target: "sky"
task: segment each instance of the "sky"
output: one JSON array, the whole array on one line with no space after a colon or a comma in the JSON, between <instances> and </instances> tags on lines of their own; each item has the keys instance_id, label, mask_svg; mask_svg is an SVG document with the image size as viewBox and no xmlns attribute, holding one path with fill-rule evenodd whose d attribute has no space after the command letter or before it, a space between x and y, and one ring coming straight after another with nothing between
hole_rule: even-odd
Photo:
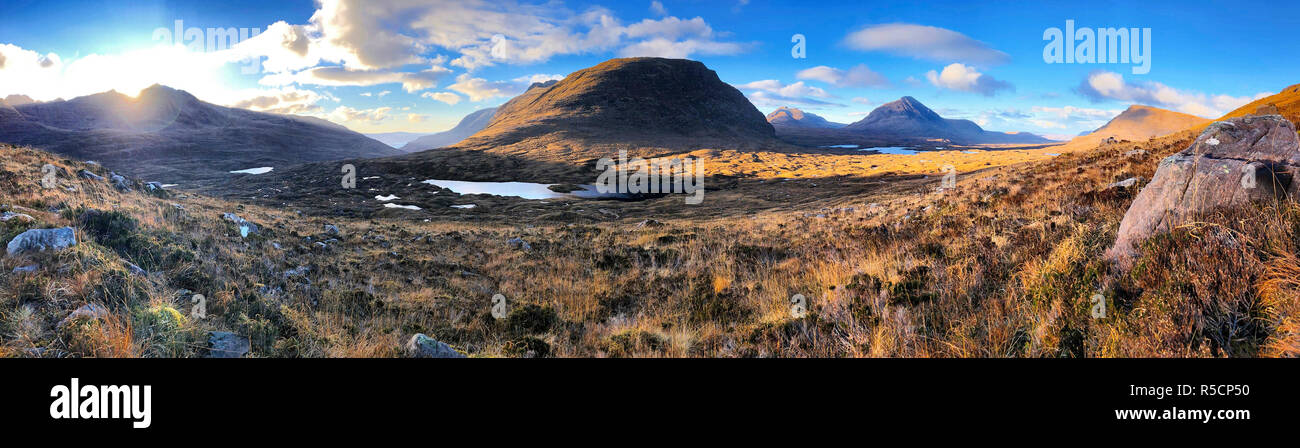
<instances>
[{"instance_id":1,"label":"sky","mask_svg":"<svg viewBox=\"0 0 1300 448\"><path fill-rule=\"evenodd\" d=\"M1211 118L1300 82L1300 41L1292 37L1300 25L1300 3L1274 2L1074 2L661 0L657 1L394 0L206 1L0 0L0 97L18 93L43 101L115 90L132 96L155 82L184 90L212 103L270 112L318 116L363 132L435 132L448 129L474 110L500 105L535 82L558 78L614 57L657 56L700 60L745 94L764 114L785 105L845 123L859 120L876 107L904 96L913 96L945 117L970 119L990 130L1031 132L1062 138L1096 129L1131 104L1144 104ZM1099 50L1078 42L1109 28L1129 38L1130 61L1085 62ZM1066 40L1067 21L1072 21L1076 40Z\"/></svg>"}]
</instances>

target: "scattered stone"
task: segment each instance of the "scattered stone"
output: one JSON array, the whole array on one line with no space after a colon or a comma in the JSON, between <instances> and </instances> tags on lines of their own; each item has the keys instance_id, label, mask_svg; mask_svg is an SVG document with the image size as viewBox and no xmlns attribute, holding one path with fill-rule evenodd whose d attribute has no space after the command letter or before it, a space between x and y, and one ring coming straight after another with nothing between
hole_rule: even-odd
<instances>
[{"instance_id":1,"label":"scattered stone","mask_svg":"<svg viewBox=\"0 0 1300 448\"><path fill-rule=\"evenodd\" d=\"M78 176L86 179L98 181L103 181L104 179L103 177L83 169L78 171Z\"/></svg>"},{"instance_id":2,"label":"scattered stone","mask_svg":"<svg viewBox=\"0 0 1300 448\"><path fill-rule=\"evenodd\" d=\"M239 227L241 237L246 237L251 234L256 234L260 230L258 226L232 213L223 213L223 219L233 223Z\"/></svg>"},{"instance_id":3,"label":"scattered stone","mask_svg":"<svg viewBox=\"0 0 1300 448\"><path fill-rule=\"evenodd\" d=\"M35 251L53 250L57 251L76 245L77 241L74 229L70 227L65 227L54 229L35 229L29 230L15 237L8 243L7 252L9 256Z\"/></svg>"},{"instance_id":4,"label":"scattered stone","mask_svg":"<svg viewBox=\"0 0 1300 448\"><path fill-rule=\"evenodd\" d=\"M7 211L0 215L0 222L7 222L13 219L17 219L24 222L32 222L36 220L29 215L25 214L17 213Z\"/></svg>"},{"instance_id":5,"label":"scattered stone","mask_svg":"<svg viewBox=\"0 0 1300 448\"><path fill-rule=\"evenodd\" d=\"M12 271L13 274L19 274L30 273L34 272L39 269L39 265L29 265L25 266L15 267Z\"/></svg>"},{"instance_id":6,"label":"scattered stone","mask_svg":"<svg viewBox=\"0 0 1300 448\"><path fill-rule=\"evenodd\" d=\"M76 309L62 320L58 323L58 328L62 328L71 323L79 319L83 318L91 320L97 320L106 317L109 313L107 309L100 305L92 303L88 303Z\"/></svg>"},{"instance_id":7,"label":"scattered stone","mask_svg":"<svg viewBox=\"0 0 1300 448\"><path fill-rule=\"evenodd\" d=\"M405 346L406 356L414 358L466 358L465 354L461 353L444 343L433 339L422 333L416 333L408 342Z\"/></svg>"},{"instance_id":8,"label":"scattered stone","mask_svg":"<svg viewBox=\"0 0 1300 448\"><path fill-rule=\"evenodd\" d=\"M132 275L141 276L146 276L148 275L147 271L132 263L126 262L126 266Z\"/></svg>"},{"instance_id":9,"label":"scattered stone","mask_svg":"<svg viewBox=\"0 0 1300 448\"><path fill-rule=\"evenodd\" d=\"M340 230L337 226L330 224L325 224L324 227L325 232L330 235L340 235Z\"/></svg>"},{"instance_id":10,"label":"scattered stone","mask_svg":"<svg viewBox=\"0 0 1300 448\"><path fill-rule=\"evenodd\" d=\"M647 219L638 223L635 228L639 229L646 228L652 228L661 227L665 225L665 224L659 221L652 219Z\"/></svg>"},{"instance_id":11,"label":"scattered stone","mask_svg":"<svg viewBox=\"0 0 1300 448\"><path fill-rule=\"evenodd\" d=\"M1109 184L1106 188L1107 190L1116 189L1128 189L1133 187L1140 183L1142 179L1141 177L1132 177L1127 179L1117 182Z\"/></svg>"},{"instance_id":12,"label":"scattered stone","mask_svg":"<svg viewBox=\"0 0 1300 448\"><path fill-rule=\"evenodd\" d=\"M524 250L530 250L532 249L531 245L520 237L516 237L508 240L507 242L512 248Z\"/></svg>"},{"instance_id":13,"label":"scattered stone","mask_svg":"<svg viewBox=\"0 0 1300 448\"><path fill-rule=\"evenodd\" d=\"M133 190L130 187L130 182L123 176L119 175L114 172L110 172L110 178L111 182L116 189L123 192L129 192Z\"/></svg>"},{"instance_id":14,"label":"scattered stone","mask_svg":"<svg viewBox=\"0 0 1300 448\"><path fill-rule=\"evenodd\" d=\"M1170 229L1201 213L1220 207L1233 206L1285 197L1296 197L1300 192L1300 182L1295 181L1300 174L1300 140L1292 123L1278 115L1253 115L1217 122L1208 126L1189 147L1161 161L1154 177L1137 196L1122 220L1114 246L1105 255L1123 270L1137 253L1135 246L1156 232ZM1219 141L1219 145L1209 145L1210 139Z\"/></svg>"},{"instance_id":15,"label":"scattered stone","mask_svg":"<svg viewBox=\"0 0 1300 448\"><path fill-rule=\"evenodd\" d=\"M248 338L229 332L213 331L209 333L209 358L237 358L241 357L249 352L251 347Z\"/></svg>"},{"instance_id":16,"label":"scattered stone","mask_svg":"<svg viewBox=\"0 0 1300 448\"><path fill-rule=\"evenodd\" d=\"M161 183L157 182L147 182L145 185L148 190L153 191L160 191L165 189Z\"/></svg>"},{"instance_id":17,"label":"scattered stone","mask_svg":"<svg viewBox=\"0 0 1300 448\"><path fill-rule=\"evenodd\" d=\"M1139 149L1135 149L1125 153L1125 156L1138 158L1142 157L1146 157L1149 153L1145 150Z\"/></svg>"}]
</instances>

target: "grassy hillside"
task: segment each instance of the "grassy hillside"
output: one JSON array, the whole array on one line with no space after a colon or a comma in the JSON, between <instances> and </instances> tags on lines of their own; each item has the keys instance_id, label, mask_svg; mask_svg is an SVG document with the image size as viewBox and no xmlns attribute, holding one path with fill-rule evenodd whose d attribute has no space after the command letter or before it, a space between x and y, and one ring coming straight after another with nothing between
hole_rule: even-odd
<instances>
[{"instance_id":1,"label":"grassy hillside","mask_svg":"<svg viewBox=\"0 0 1300 448\"><path fill-rule=\"evenodd\" d=\"M1292 203L1218 213L1148 241L1132 273L1115 272L1101 258L1136 190L1107 189L1108 184L1134 176L1150 178L1159 159L1185 147L1194 136L1190 131L1147 142L978 171L960 177L956 191L934 193L938 178L900 178L870 189L871 178L847 176L777 182L709 197L710 210L731 209L729 213L691 213L689 208L651 207L654 220L624 212L622 203L569 205L584 209L609 207L603 221L561 212L524 221L436 219L413 213L383 214L370 219L330 218L188 194L120 193L105 183L67 175L93 167L29 149L0 149L5 210L31 215L34 222L5 221L1 244L28 228L75 226L81 244L64 251L5 257L0 268L0 337L4 356L206 356L209 331L229 331L249 338L252 356L400 356L403 342L422 332L474 356L921 356L925 357L1196 356L1275 356L1300 354L1300 263L1300 211ZM62 170L59 188L42 189L40 166L51 162ZM262 228L245 238L221 214L235 213ZM506 296L510 311L500 320L491 315L493 294ZM1109 311L1103 320L1091 317L1092 295L1104 295ZM191 317L192 295L206 296L206 318ZM105 315L73 312L89 303L109 310ZM806 316L791 310L795 294L805 297ZM33 273L16 273L13 268L40 265ZM129 262L148 272L132 275Z\"/></svg>"}]
</instances>

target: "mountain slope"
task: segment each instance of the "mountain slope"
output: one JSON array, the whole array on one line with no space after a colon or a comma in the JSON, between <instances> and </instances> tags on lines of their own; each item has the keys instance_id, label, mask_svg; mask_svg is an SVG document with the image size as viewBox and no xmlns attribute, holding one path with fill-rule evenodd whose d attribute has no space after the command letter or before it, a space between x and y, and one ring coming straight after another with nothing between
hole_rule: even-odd
<instances>
[{"instance_id":1,"label":"mountain slope","mask_svg":"<svg viewBox=\"0 0 1300 448\"><path fill-rule=\"evenodd\" d=\"M1097 130L1073 139L1066 145L1070 148L1081 149L1090 149L1110 138L1118 140L1141 141L1208 124L1210 120L1196 116L1143 105L1133 105Z\"/></svg>"},{"instance_id":2,"label":"mountain slope","mask_svg":"<svg viewBox=\"0 0 1300 448\"><path fill-rule=\"evenodd\" d=\"M781 107L767 115L767 121L774 126L808 127L813 128L840 128L845 126L844 124L831 122L820 116L814 114L808 113L796 108Z\"/></svg>"},{"instance_id":3,"label":"mountain slope","mask_svg":"<svg viewBox=\"0 0 1300 448\"><path fill-rule=\"evenodd\" d=\"M906 96L897 100L878 107L860 121L847 125L844 130L856 134L884 138L894 138L900 140L944 140L961 144L1012 143L1047 143L1051 140L1029 133L1007 133L987 131L970 120L950 119L944 118L912 97Z\"/></svg>"},{"instance_id":4,"label":"mountain slope","mask_svg":"<svg viewBox=\"0 0 1300 448\"><path fill-rule=\"evenodd\" d=\"M486 128L457 145L463 148L517 146L497 151L518 154L530 154L553 160L554 151L537 151L535 138L547 136L547 144L559 143L581 148L593 143L645 144L698 147L749 145L773 142L775 132L765 118L742 93L719 79L716 73L698 61L658 58L626 58L610 60L571 74L552 85L533 88L501 106ZM590 156L607 156L606 150L581 151Z\"/></svg>"},{"instance_id":5,"label":"mountain slope","mask_svg":"<svg viewBox=\"0 0 1300 448\"><path fill-rule=\"evenodd\" d=\"M153 181L183 183L227 177L229 171L266 166L277 167L306 162L395 155L401 152L344 127L318 118L272 114L219 106L203 102L186 92L156 85L144 90L135 99L113 91L67 100L0 108L0 142L37 147L78 159L97 161L114 170Z\"/></svg>"},{"instance_id":6,"label":"mountain slope","mask_svg":"<svg viewBox=\"0 0 1300 448\"><path fill-rule=\"evenodd\" d=\"M494 107L479 110L467 115L452 129L442 132L421 136L405 144L401 149L406 152L414 152L445 147L452 145L476 133L486 127L498 109Z\"/></svg>"},{"instance_id":7,"label":"mountain slope","mask_svg":"<svg viewBox=\"0 0 1300 448\"><path fill-rule=\"evenodd\" d=\"M1300 84L1296 84L1283 89L1280 93L1251 102L1231 112L1218 120L1222 120L1256 113L1261 106L1265 106L1272 105L1278 109L1278 113L1294 123L1300 122Z\"/></svg>"}]
</instances>

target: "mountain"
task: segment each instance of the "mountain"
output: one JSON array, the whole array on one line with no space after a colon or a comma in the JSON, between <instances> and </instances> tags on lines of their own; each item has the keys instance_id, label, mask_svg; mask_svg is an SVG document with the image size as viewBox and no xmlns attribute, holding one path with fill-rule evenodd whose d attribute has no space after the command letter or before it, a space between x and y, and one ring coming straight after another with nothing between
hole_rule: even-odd
<instances>
[{"instance_id":1,"label":"mountain","mask_svg":"<svg viewBox=\"0 0 1300 448\"><path fill-rule=\"evenodd\" d=\"M774 129L740 91L720 80L716 73L698 61L660 58L625 58L610 60L589 68L577 71L550 85L532 88L501 106L486 128L457 145L463 147L526 145L509 152L548 156L532 149L539 137L549 141L565 140L572 146L586 147L594 143L645 144L674 147L736 147L771 142L775 135Z\"/></svg>"},{"instance_id":2,"label":"mountain","mask_svg":"<svg viewBox=\"0 0 1300 448\"><path fill-rule=\"evenodd\" d=\"M1239 108L1229 113L1217 121L1256 113L1260 107L1271 105L1278 109L1278 113L1294 123L1300 123L1300 84L1296 84L1283 89L1280 93L1254 101Z\"/></svg>"},{"instance_id":3,"label":"mountain","mask_svg":"<svg viewBox=\"0 0 1300 448\"><path fill-rule=\"evenodd\" d=\"M536 84L496 109L485 128L445 149L355 161L360 176L375 177L370 184L379 191L406 193L402 199L412 201L410 179L430 179L585 184L594 182L599 172L595 169L599 158L617 159L624 152L630 157L670 157L702 150L800 150L775 138L775 129L744 95L700 62L680 59L646 58L613 59L573 73L561 80ZM227 182L213 187L214 193L231 197L284 202L307 201L321 196L346 195L369 214L374 194L337 191L337 164L311 163Z\"/></svg>"},{"instance_id":4,"label":"mountain","mask_svg":"<svg viewBox=\"0 0 1300 448\"><path fill-rule=\"evenodd\" d=\"M1073 139L1067 145L1071 148L1090 149L1110 138L1118 140L1141 141L1208 124L1210 120L1196 116L1143 105L1133 105L1097 130Z\"/></svg>"},{"instance_id":5,"label":"mountain","mask_svg":"<svg viewBox=\"0 0 1300 448\"><path fill-rule=\"evenodd\" d=\"M406 152L414 152L445 147L456 143L485 128L496 112L497 108L493 107L476 111L466 116L453 128L447 131L420 136L406 143L401 149Z\"/></svg>"},{"instance_id":6,"label":"mountain","mask_svg":"<svg viewBox=\"0 0 1300 448\"><path fill-rule=\"evenodd\" d=\"M767 121L774 126L787 126L821 128L840 128L847 125L831 122L817 115L805 112L797 108L781 107L766 116Z\"/></svg>"},{"instance_id":7,"label":"mountain","mask_svg":"<svg viewBox=\"0 0 1300 448\"><path fill-rule=\"evenodd\" d=\"M219 106L201 101L186 92L155 84L134 98L112 91L61 101L28 104L0 109L0 142L38 147L80 160L95 160L116 171L153 181L179 183L227 177L229 171L268 166L277 167L306 162L398 155L400 151L341 126L318 118L273 114Z\"/></svg>"},{"instance_id":8,"label":"mountain","mask_svg":"<svg viewBox=\"0 0 1300 448\"><path fill-rule=\"evenodd\" d=\"M25 95L15 94L11 94L0 100L0 105L18 106L22 105L36 103L33 99Z\"/></svg>"},{"instance_id":9,"label":"mountain","mask_svg":"<svg viewBox=\"0 0 1300 448\"><path fill-rule=\"evenodd\" d=\"M912 140L945 140L960 144L1017 143L1048 143L1052 141L1030 133L1007 133L987 131L970 120L946 119L912 97L906 96L898 100L883 105L875 109L860 121L847 125L843 129L851 133L882 138L894 138L901 141Z\"/></svg>"},{"instance_id":10,"label":"mountain","mask_svg":"<svg viewBox=\"0 0 1300 448\"><path fill-rule=\"evenodd\" d=\"M386 133L370 133L362 134L368 137L379 141L393 148L400 148L410 142L426 134L421 133L407 132L390 132Z\"/></svg>"}]
</instances>

